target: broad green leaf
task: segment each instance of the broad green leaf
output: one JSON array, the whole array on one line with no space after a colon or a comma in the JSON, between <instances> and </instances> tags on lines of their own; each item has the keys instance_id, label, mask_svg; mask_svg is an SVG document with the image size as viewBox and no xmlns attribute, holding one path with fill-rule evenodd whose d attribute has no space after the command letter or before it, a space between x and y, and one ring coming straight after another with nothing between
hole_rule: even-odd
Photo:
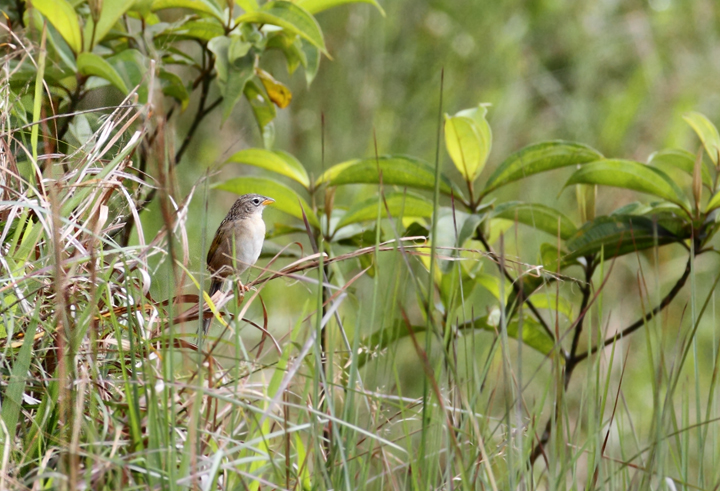
<instances>
[{"instance_id":1,"label":"broad green leaf","mask_svg":"<svg viewBox=\"0 0 720 491\"><path fill-rule=\"evenodd\" d=\"M485 273L478 273L475 277L476 283L493 295L494 298L499 301L501 300L501 288L500 279L496 276ZM512 286L506 282L504 289L505 300L507 300L508 295L512 290Z\"/></svg>"},{"instance_id":2,"label":"broad green leaf","mask_svg":"<svg viewBox=\"0 0 720 491\"><path fill-rule=\"evenodd\" d=\"M207 46L210 51L214 54L217 77L221 82L226 82L228 77L229 65L229 49L232 39L227 36L220 36L210 40Z\"/></svg>"},{"instance_id":3,"label":"broad green leaf","mask_svg":"<svg viewBox=\"0 0 720 491\"><path fill-rule=\"evenodd\" d=\"M276 115L276 111L275 106L261 87L252 79L245 84L244 94L252 109L262 135L264 144L267 149L271 149L274 141L274 127L272 121Z\"/></svg>"},{"instance_id":4,"label":"broad green leaf","mask_svg":"<svg viewBox=\"0 0 720 491\"><path fill-rule=\"evenodd\" d=\"M326 184L334 186L350 184L369 183L378 183L380 179L379 171L382 173L382 180L384 184L399 185L422 189L434 189L435 183L435 169L427 162L408 156L390 156L375 158L357 159L338 164L330 168L317 179L316 185ZM462 196L460 190L446 176L441 176L440 191L448 195L454 192L456 196Z\"/></svg>"},{"instance_id":5,"label":"broad green leaf","mask_svg":"<svg viewBox=\"0 0 720 491\"><path fill-rule=\"evenodd\" d=\"M126 49L111 57L107 58L108 63L111 65L124 81L127 87L131 89L139 85L138 94L139 98L142 102L147 101L147 84L140 85L147 70L146 59L138 50L132 49Z\"/></svg>"},{"instance_id":6,"label":"broad green leaf","mask_svg":"<svg viewBox=\"0 0 720 491\"><path fill-rule=\"evenodd\" d=\"M209 14L216 18L222 22L224 17L222 12L215 3L210 0L154 0L152 4L151 10L154 11L171 8L186 8L191 9L198 13L202 13Z\"/></svg>"},{"instance_id":7,"label":"broad green leaf","mask_svg":"<svg viewBox=\"0 0 720 491\"><path fill-rule=\"evenodd\" d=\"M485 213L475 213L467 216L462 225L458 234L458 241L456 245L458 247L463 247L467 240L475 236L475 233L478 227L488 215Z\"/></svg>"},{"instance_id":8,"label":"broad green leaf","mask_svg":"<svg viewBox=\"0 0 720 491\"><path fill-rule=\"evenodd\" d=\"M256 11L259 7L257 0L235 0L235 3L241 7L241 8L247 12Z\"/></svg>"},{"instance_id":9,"label":"broad green leaf","mask_svg":"<svg viewBox=\"0 0 720 491\"><path fill-rule=\"evenodd\" d=\"M481 105L470 110L462 111L454 116L445 115L445 141L447 150L456 167L466 181L473 182L482 171L484 167L491 149L492 137L490 127L485 118L487 110L485 106Z\"/></svg>"},{"instance_id":10,"label":"broad green leaf","mask_svg":"<svg viewBox=\"0 0 720 491\"><path fill-rule=\"evenodd\" d=\"M541 291L533 295L529 299L536 308L549 310L561 313L568 319L573 319L573 307L571 302L563 296L558 297L555 293L548 293Z\"/></svg>"},{"instance_id":11,"label":"broad green leaf","mask_svg":"<svg viewBox=\"0 0 720 491\"><path fill-rule=\"evenodd\" d=\"M307 57L302 47L302 42L299 36L282 31L268 35L266 49L277 49L283 52L285 56L288 73L292 75L299 65L307 68Z\"/></svg>"},{"instance_id":12,"label":"broad green leaf","mask_svg":"<svg viewBox=\"0 0 720 491\"><path fill-rule=\"evenodd\" d=\"M57 30L73 51L78 55L82 50L82 35L77 14L71 4L65 0L32 0L32 6L41 12L43 15Z\"/></svg>"},{"instance_id":13,"label":"broad green leaf","mask_svg":"<svg viewBox=\"0 0 720 491\"><path fill-rule=\"evenodd\" d=\"M387 206L391 215L396 217L431 217L433 213L433 203L424 197L408 193L401 193L391 193L386 195ZM377 219L379 197L373 197L354 205L346 212L336 226L335 230L338 230L348 225L365 221L373 221ZM380 218L387 218L387 213L384 204L382 204Z\"/></svg>"},{"instance_id":14,"label":"broad green leaf","mask_svg":"<svg viewBox=\"0 0 720 491\"><path fill-rule=\"evenodd\" d=\"M572 264L575 264L575 260L565 261L564 260L568 253L558 249L557 244L542 243L540 247L540 259L545 270L552 273L557 273L561 271L566 267ZM560 262L559 267L558 266L558 261Z\"/></svg>"},{"instance_id":15,"label":"broad green leaf","mask_svg":"<svg viewBox=\"0 0 720 491\"><path fill-rule=\"evenodd\" d=\"M302 210L304 210L309 223L314 227L320 229L320 224L319 220L308 203L291 188L274 180L260 177L239 177L215 185L214 188L229 191L239 195L251 193L257 193L274 199L276 201L270 206L282 212L302 220Z\"/></svg>"},{"instance_id":16,"label":"broad green leaf","mask_svg":"<svg viewBox=\"0 0 720 491\"><path fill-rule=\"evenodd\" d=\"M84 50L89 52L101 41L102 41L111 29L118 21L122 15L126 13L134 4L135 0L106 0L101 3L102 9L96 26L91 16L88 16L83 30L84 46Z\"/></svg>"},{"instance_id":17,"label":"broad green leaf","mask_svg":"<svg viewBox=\"0 0 720 491\"><path fill-rule=\"evenodd\" d=\"M576 233L577 229L573 222L565 215L553 208L543 205L515 201L502 204L496 207L493 213L493 217L511 220L527 225L555 236L560 234L561 239L566 240Z\"/></svg>"},{"instance_id":18,"label":"broad green leaf","mask_svg":"<svg viewBox=\"0 0 720 491\"><path fill-rule=\"evenodd\" d=\"M683 118L694 130L702 142L707 152L713 163L718 164L718 154L720 151L720 136L716 127L703 114L695 112L691 112L684 115Z\"/></svg>"},{"instance_id":19,"label":"broad green leaf","mask_svg":"<svg viewBox=\"0 0 720 491\"><path fill-rule=\"evenodd\" d=\"M267 24L279 26L288 31L299 35L321 50L326 53L324 41L322 32L316 20L309 12L295 4L284 0L269 1L258 10L248 12L235 19L236 24L245 23Z\"/></svg>"},{"instance_id":20,"label":"broad green leaf","mask_svg":"<svg viewBox=\"0 0 720 491\"><path fill-rule=\"evenodd\" d=\"M190 99L190 95L187 88L181 78L177 75L162 68L161 67L158 77L159 78L163 94L172 97L181 103L181 107L183 111L187 108Z\"/></svg>"},{"instance_id":21,"label":"broad green leaf","mask_svg":"<svg viewBox=\"0 0 720 491\"><path fill-rule=\"evenodd\" d=\"M123 94L127 94L128 89L125 83L116 70L103 58L93 53L81 53L77 58L77 68L79 73L88 76L97 76L107 81L120 90Z\"/></svg>"},{"instance_id":22,"label":"broad green leaf","mask_svg":"<svg viewBox=\"0 0 720 491\"><path fill-rule=\"evenodd\" d=\"M615 159L605 159L586 164L577 170L566 182L565 187L574 184L597 184L629 189L657 196L680 206L687 210L691 209L690 205L679 186L660 170L655 168L635 161Z\"/></svg>"},{"instance_id":23,"label":"broad green leaf","mask_svg":"<svg viewBox=\"0 0 720 491\"><path fill-rule=\"evenodd\" d=\"M353 3L368 3L374 5L380 12L385 17L385 12L376 0L297 0L296 3L310 13L315 14L322 11L342 5Z\"/></svg>"},{"instance_id":24,"label":"broad green leaf","mask_svg":"<svg viewBox=\"0 0 720 491\"><path fill-rule=\"evenodd\" d=\"M241 59L244 62L239 67L237 63L230 65L228 72L228 76L227 80L224 84L224 95L222 103L223 110L222 119L224 122L229 116L237 103L245 93L245 89L249 81L253 78L254 72L254 61L252 56L246 56Z\"/></svg>"},{"instance_id":25,"label":"broad green leaf","mask_svg":"<svg viewBox=\"0 0 720 491\"><path fill-rule=\"evenodd\" d=\"M305 169L301 163L293 156L287 152L279 151L273 151L257 148L251 148L237 152L230 157L225 163L231 162L250 165L272 171L290 178L301 184L306 188L309 188L310 184L309 178Z\"/></svg>"},{"instance_id":26,"label":"broad green leaf","mask_svg":"<svg viewBox=\"0 0 720 491\"><path fill-rule=\"evenodd\" d=\"M678 149L667 149L652 153L648 159L648 164L655 166L663 170L666 168L676 168L681 170L686 173L691 177L693 176L696 156L686 150ZM706 164L701 164L702 181L707 187L712 188L712 179Z\"/></svg>"},{"instance_id":27,"label":"broad green leaf","mask_svg":"<svg viewBox=\"0 0 720 491\"><path fill-rule=\"evenodd\" d=\"M168 30L163 33L175 37L196 39L202 41L210 41L215 38L222 37L226 34L223 27L218 20L212 17L208 17L195 20L190 20L181 24L181 25Z\"/></svg>"},{"instance_id":28,"label":"broad green leaf","mask_svg":"<svg viewBox=\"0 0 720 491\"><path fill-rule=\"evenodd\" d=\"M600 153L587 145L563 141L549 141L528 146L509 156L490 176L483 191L483 195L502 186L535 174L563 167L591 162L603 158Z\"/></svg>"},{"instance_id":29,"label":"broad green leaf","mask_svg":"<svg viewBox=\"0 0 720 491\"><path fill-rule=\"evenodd\" d=\"M606 259L645 249L680 241L684 238L677 236L655 221L647 217L630 215L614 215L599 217L583 226L566 244L569 254L563 258L564 262L580 257L599 253L602 248Z\"/></svg>"},{"instance_id":30,"label":"broad green leaf","mask_svg":"<svg viewBox=\"0 0 720 491\"><path fill-rule=\"evenodd\" d=\"M254 57L247 54L250 45L241 41L239 36L224 36L211 39L207 47L214 54L218 83L222 97L222 120L226 121L233 109L244 93L247 83L254 75Z\"/></svg>"}]
</instances>

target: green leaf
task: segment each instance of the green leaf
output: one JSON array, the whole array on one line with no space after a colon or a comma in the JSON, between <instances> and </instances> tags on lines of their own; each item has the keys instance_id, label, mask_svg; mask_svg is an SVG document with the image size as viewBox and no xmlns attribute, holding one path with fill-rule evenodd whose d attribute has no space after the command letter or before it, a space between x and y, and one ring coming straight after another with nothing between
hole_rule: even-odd
<instances>
[{"instance_id":1,"label":"green leaf","mask_svg":"<svg viewBox=\"0 0 720 491\"><path fill-rule=\"evenodd\" d=\"M54 26L73 51L77 54L82 51L82 35L78 18L74 9L70 3L65 0L32 0L32 6L41 12L46 19Z\"/></svg>"},{"instance_id":2,"label":"green leaf","mask_svg":"<svg viewBox=\"0 0 720 491\"><path fill-rule=\"evenodd\" d=\"M391 193L386 195L386 202L391 215L394 217L431 217L433 213L433 203L421 196L408 193ZM379 197L376 196L363 201L352 206L344 215L335 227L335 231L353 223L357 223L365 221L373 221L377 219ZM386 218L387 216L384 204L381 207L381 214L380 218Z\"/></svg>"},{"instance_id":3,"label":"green leaf","mask_svg":"<svg viewBox=\"0 0 720 491\"><path fill-rule=\"evenodd\" d=\"M106 0L102 2L102 9L96 26L91 16L87 18L83 31L84 45L84 49L89 52L101 41L103 40L120 18L123 15L134 5L135 0Z\"/></svg>"},{"instance_id":4,"label":"green leaf","mask_svg":"<svg viewBox=\"0 0 720 491\"><path fill-rule=\"evenodd\" d=\"M528 146L509 156L490 176L483 191L484 195L502 186L534 174L572 165L583 164L600 159L602 155L594 149L584 144L562 141L549 141Z\"/></svg>"},{"instance_id":5,"label":"green leaf","mask_svg":"<svg viewBox=\"0 0 720 491\"><path fill-rule=\"evenodd\" d=\"M644 216L626 215L612 215L599 217L583 226L576 235L565 243L570 255L563 257L563 263L579 257L598 254L602 248L606 259L653 247L681 241L684 237L679 237L669 231L656 221Z\"/></svg>"},{"instance_id":6,"label":"green leaf","mask_svg":"<svg viewBox=\"0 0 720 491\"><path fill-rule=\"evenodd\" d=\"M483 104L475 108L459 112L454 116L445 115L445 138L446 148L457 169L468 182L473 182L482 171L484 167L491 149L492 141L492 135L490 127L485 118L487 109Z\"/></svg>"},{"instance_id":7,"label":"green leaf","mask_svg":"<svg viewBox=\"0 0 720 491\"><path fill-rule=\"evenodd\" d=\"M258 0L235 0L235 4L236 2L241 8L247 12L253 11L258 9L259 7L257 1Z\"/></svg>"},{"instance_id":8,"label":"green leaf","mask_svg":"<svg viewBox=\"0 0 720 491\"><path fill-rule=\"evenodd\" d=\"M12 365L12 370L2 399L1 416L7 431L6 436L14 441L17 424L22 407L22 398L28 378L28 372L33 358L32 347L35 340L35 334L38 322L41 303L37 302L34 314L30 319L22 346Z\"/></svg>"},{"instance_id":9,"label":"green leaf","mask_svg":"<svg viewBox=\"0 0 720 491\"><path fill-rule=\"evenodd\" d=\"M277 49L283 52L285 56L288 73L293 74L299 65L307 67L307 58L302 46L302 42L299 36L281 31L268 35L266 49Z\"/></svg>"},{"instance_id":10,"label":"green leaf","mask_svg":"<svg viewBox=\"0 0 720 491\"><path fill-rule=\"evenodd\" d=\"M549 310L563 314L567 319L573 319L573 307L571 302L563 296L558 297L556 294L544 292L541 291L529 297L536 308Z\"/></svg>"},{"instance_id":11,"label":"green leaf","mask_svg":"<svg viewBox=\"0 0 720 491\"><path fill-rule=\"evenodd\" d=\"M505 301L512 290L512 286L506 282L503 292L505 296L505 300L501 298L501 285L500 280L498 277L485 273L478 273L475 277L476 283L493 295L494 298L499 301Z\"/></svg>"},{"instance_id":12,"label":"green leaf","mask_svg":"<svg viewBox=\"0 0 720 491\"><path fill-rule=\"evenodd\" d=\"M221 36L209 41L208 48L215 56L215 64L220 92L223 97L222 104L222 120L225 121L229 116L235 106L245 92L246 84L254 75L254 57L247 54L250 45L242 41L239 36Z\"/></svg>"},{"instance_id":13,"label":"green leaf","mask_svg":"<svg viewBox=\"0 0 720 491\"><path fill-rule=\"evenodd\" d=\"M81 53L77 58L77 64L78 72L87 76L96 76L106 80L121 91L123 94L127 94L128 89L125 83L116 70L103 58L93 53Z\"/></svg>"},{"instance_id":14,"label":"green leaf","mask_svg":"<svg viewBox=\"0 0 720 491\"><path fill-rule=\"evenodd\" d=\"M163 33L176 37L196 39L202 41L209 41L219 37L224 37L225 33L223 26L217 19L210 17L194 20L190 20L181 24L180 26L169 29Z\"/></svg>"},{"instance_id":15,"label":"green leaf","mask_svg":"<svg viewBox=\"0 0 720 491\"><path fill-rule=\"evenodd\" d=\"M708 213L713 210L719 207L720 207L720 192L716 192L711 198L707 205L706 209L706 213Z\"/></svg>"},{"instance_id":16,"label":"green leaf","mask_svg":"<svg viewBox=\"0 0 720 491\"><path fill-rule=\"evenodd\" d=\"M536 204L514 201L501 204L496 207L493 213L493 217L498 218L503 218L524 224L545 232L556 237L559 231L561 239L566 240L576 233L577 229L570 218L553 208L540 204Z\"/></svg>"},{"instance_id":17,"label":"green leaf","mask_svg":"<svg viewBox=\"0 0 720 491\"><path fill-rule=\"evenodd\" d=\"M267 24L279 26L288 31L299 35L318 48L326 54L326 50L322 32L316 20L309 12L295 4L284 0L270 1L258 10L248 12L235 19L235 23L246 23Z\"/></svg>"},{"instance_id":18,"label":"green leaf","mask_svg":"<svg viewBox=\"0 0 720 491\"><path fill-rule=\"evenodd\" d=\"M353 3L368 3L374 5L380 12L385 17L385 12L376 0L297 0L296 4L308 11L309 13L313 14L342 5Z\"/></svg>"},{"instance_id":19,"label":"green leaf","mask_svg":"<svg viewBox=\"0 0 720 491\"><path fill-rule=\"evenodd\" d=\"M139 99L143 102L147 101L147 88L146 84L141 84L147 69L145 57L137 50L133 49L127 49L107 59L108 63L111 65L124 81L127 87L133 88L139 85L138 93Z\"/></svg>"},{"instance_id":20,"label":"green leaf","mask_svg":"<svg viewBox=\"0 0 720 491\"><path fill-rule=\"evenodd\" d=\"M274 199L276 201L270 206L282 212L302 220L302 210L304 210L310 225L318 229L320 228L320 223L318 218L312 210L308 203L291 188L268 178L252 177L239 177L214 185L213 188L229 191L239 195L251 193L257 193Z\"/></svg>"},{"instance_id":21,"label":"green leaf","mask_svg":"<svg viewBox=\"0 0 720 491\"><path fill-rule=\"evenodd\" d=\"M276 115L276 111L275 106L261 87L252 79L246 83L244 90L244 94L252 109L262 135L264 143L266 148L270 149L274 140L274 129L272 122Z\"/></svg>"},{"instance_id":22,"label":"green leaf","mask_svg":"<svg viewBox=\"0 0 720 491\"><path fill-rule=\"evenodd\" d=\"M330 168L317 179L316 185L326 184L336 186L340 185L366 183L379 183L379 170L382 174L383 184L398 185L421 189L434 189L435 177L435 170L429 163L409 156L395 156L391 155L375 158L357 159L338 164ZM440 191L448 195L454 192L455 196L462 197L461 191L448 178L441 175Z\"/></svg>"},{"instance_id":23,"label":"green leaf","mask_svg":"<svg viewBox=\"0 0 720 491\"><path fill-rule=\"evenodd\" d=\"M694 130L702 142L709 156L716 166L718 163L718 152L720 152L720 136L716 127L703 114L695 112L691 112L684 115L683 118Z\"/></svg>"},{"instance_id":24,"label":"green leaf","mask_svg":"<svg viewBox=\"0 0 720 491\"><path fill-rule=\"evenodd\" d=\"M272 171L290 178L301 184L307 189L310 185L309 178L305 169L301 163L293 156L287 152L279 151L274 151L256 148L250 148L234 153L225 163L231 162L250 165Z\"/></svg>"},{"instance_id":25,"label":"green leaf","mask_svg":"<svg viewBox=\"0 0 720 491\"><path fill-rule=\"evenodd\" d=\"M479 225L484 221L487 216L487 213L475 213L467 216L462 225L458 234L458 240L456 246L462 248L467 240L475 236L475 233Z\"/></svg>"},{"instance_id":26,"label":"green leaf","mask_svg":"<svg viewBox=\"0 0 720 491\"><path fill-rule=\"evenodd\" d=\"M202 13L209 14L216 18L222 22L224 17L222 12L212 0L154 0L151 7L151 11L156 11L171 8L186 8L191 9L198 13Z\"/></svg>"},{"instance_id":27,"label":"green leaf","mask_svg":"<svg viewBox=\"0 0 720 491\"><path fill-rule=\"evenodd\" d=\"M318 72L321 58L320 50L314 46L313 46L308 43L303 43L303 51L307 60L307 64L305 70L306 82L308 86L311 84Z\"/></svg>"},{"instance_id":28,"label":"green leaf","mask_svg":"<svg viewBox=\"0 0 720 491\"><path fill-rule=\"evenodd\" d=\"M678 149L665 149L652 153L648 159L648 164L655 166L663 170L669 168L676 168L686 173L692 178L694 171L696 156L686 150ZM713 188L712 179L709 171L706 165L702 163L701 167L702 181L709 188Z\"/></svg>"},{"instance_id":29,"label":"green leaf","mask_svg":"<svg viewBox=\"0 0 720 491\"><path fill-rule=\"evenodd\" d=\"M224 93L222 104L223 109L222 116L224 122L230 115L233 109L245 92L246 85L252 78L254 74L254 61L252 56L247 56L242 58L243 62L242 66L238 67L237 63L229 66L227 82L224 85L224 90L220 90Z\"/></svg>"},{"instance_id":30,"label":"green leaf","mask_svg":"<svg viewBox=\"0 0 720 491\"><path fill-rule=\"evenodd\" d=\"M190 97L188 90L183 81L179 76L162 68L161 67L158 77L159 78L163 94L172 97L181 103L181 107L183 111L186 109L189 103Z\"/></svg>"},{"instance_id":31,"label":"green leaf","mask_svg":"<svg viewBox=\"0 0 720 491\"><path fill-rule=\"evenodd\" d=\"M690 210L690 204L678 185L659 169L635 161L616 159L605 159L586 164L579 169L569 178L564 187L574 184L597 184L629 189L657 196L680 206L686 210Z\"/></svg>"}]
</instances>

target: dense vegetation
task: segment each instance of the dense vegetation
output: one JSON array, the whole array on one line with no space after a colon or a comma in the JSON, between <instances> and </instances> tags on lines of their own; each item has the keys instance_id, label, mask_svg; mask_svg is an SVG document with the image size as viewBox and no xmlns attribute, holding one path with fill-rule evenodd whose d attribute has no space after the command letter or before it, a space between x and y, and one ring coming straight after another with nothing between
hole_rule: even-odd
<instances>
[{"instance_id":1,"label":"dense vegetation","mask_svg":"<svg viewBox=\"0 0 720 491\"><path fill-rule=\"evenodd\" d=\"M707 75L695 65L674 69L717 47L693 36L714 33L712 24L697 19L697 34L680 29L685 15L703 16L701 6L670 18L678 7L658 0L633 10L561 4L522 9L493 5L459 8L439 2L383 4L345 0L235 0L37 0L8 6L2 31L0 256L2 317L1 488L404 489L602 489L710 489L720 485L717 377L720 351L715 331L720 145ZM243 281L253 289L208 297L204 256L215 228L236 195L252 192L274 197L262 260ZM625 24L641 55L639 69L622 45L600 43ZM562 12L585 22L586 30L556 24ZM668 39L696 48L695 55L670 50ZM677 91L665 106L650 97ZM203 317L215 320L207 336L201 335ZM481 58L485 44L496 50Z\"/></svg>"}]
</instances>

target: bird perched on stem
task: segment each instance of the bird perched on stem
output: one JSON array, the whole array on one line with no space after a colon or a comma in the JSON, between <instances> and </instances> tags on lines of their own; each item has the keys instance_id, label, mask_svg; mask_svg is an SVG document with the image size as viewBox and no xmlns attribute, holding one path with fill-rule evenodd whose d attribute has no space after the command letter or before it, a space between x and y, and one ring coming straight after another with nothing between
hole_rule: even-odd
<instances>
[{"instance_id":1,"label":"bird perched on stem","mask_svg":"<svg viewBox=\"0 0 720 491\"><path fill-rule=\"evenodd\" d=\"M239 197L219 226L209 249L207 257L207 266L212 275L212 279L209 293L210 297L221 288L225 279L232 274L240 275L255 264L260 255L265 235L265 224L262 218L264 207L274 202L274 199L256 194L247 194ZM212 319L204 320L204 330L206 333ZM246 288L240 283L242 289Z\"/></svg>"}]
</instances>

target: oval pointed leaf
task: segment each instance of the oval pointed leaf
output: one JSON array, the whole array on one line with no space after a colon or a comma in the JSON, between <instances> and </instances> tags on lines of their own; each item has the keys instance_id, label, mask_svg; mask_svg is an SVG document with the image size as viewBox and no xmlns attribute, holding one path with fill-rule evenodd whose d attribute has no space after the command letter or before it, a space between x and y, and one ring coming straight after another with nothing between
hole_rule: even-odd
<instances>
[{"instance_id":1,"label":"oval pointed leaf","mask_svg":"<svg viewBox=\"0 0 720 491\"><path fill-rule=\"evenodd\" d=\"M250 165L272 171L290 178L301 184L306 188L309 188L310 182L306 171L300 162L293 156L287 152L279 151L274 151L257 148L252 148L238 151L230 157L226 163L231 162Z\"/></svg>"},{"instance_id":2,"label":"oval pointed leaf","mask_svg":"<svg viewBox=\"0 0 720 491\"><path fill-rule=\"evenodd\" d=\"M154 11L171 8L186 8L191 9L199 13L204 13L209 14L223 22L223 13L212 1L208 0L154 0L150 9Z\"/></svg>"},{"instance_id":3,"label":"oval pointed leaf","mask_svg":"<svg viewBox=\"0 0 720 491\"><path fill-rule=\"evenodd\" d=\"M284 0L267 2L261 9L246 13L235 19L235 23L248 23L267 24L279 26L288 31L299 35L321 50L326 53L323 35L319 25L315 19L309 12L295 4Z\"/></svg>"},{"instance_id":4,"label":"oval pointed leaf","mask_svg":"<svg viewBox=\"0 0 720 491\"><path fill-rule=\"evenodd\" d=\"M563 257L563 263L579 257L598 254L603 249L605 259L652 247L680 241L684 238L677 236L651 218L632 215L614 215L599 217L583 226L566 244L570 255ZM675 219L681 224L681 219Z\"/></svg>"},{"instance_id":5,"label":"oval pointed leaf","mask_svg":"<svg viewBox=\"0 0 720 491\"><path fill-rule=\"evenodd\" d=\"M502 204L496 207L492 217L499 218L503 218L524 224L545 232L556 237L559 231L561 239L566 240L576 233L577 229L572 220L565 215L554 209L545 205L519 202L515 201Z\"/></svg>"},{"instance_id":6,"label":"oval pointed leaf","mask_svg":"<svg viewBox=\"0 0 720 491\"><path fill-rule=\"evenodd\" d=\"M603 157L597 150L583 144L563 141L549 141L528 146L509 156L493 173L487 182L482 194L486 194L499 187L524 178L531 175L563 167L591 162Z\"/></svg>"},{"instance_id":7,"label":"oval pointed leaf","mask_svg":"<svg viewBox=\"0 0 720 491\"><path fill-rule=\"evenodd\" d=\"M695 164L696 156L686 150L678 149L665 149L649 155L648 164L653 165L663 170L666 168L676 168L681 170L686 173L691 177L693 176ZM703 164L701 167L702 178L703 184L712 189L712 179L707 166Z\"/></svg>"},{"instance_id":8,"label":"oval pointed leaf","mask_svg":"<svg viewBox=\"0 0 720 491\"><path fill-rule=\"evenodd\" d=\"M303 209L311 226L320 229L320 222L305 199L298 195L294 190L287 186L270 179L257 177L239 177L215 185L214 188L229 191L239 195L253 193L257 193L274 199L276 201L271 206L278 210L301 220L303 215Z\"/></svg>"},{"instance_id":9,"label":"oval pointed leaf","mask_svg":"<svg viewBox=\"0 0 720 491\"><path fill-rule=\"evenodd\" d=\"M466 181L471 182L475 180L485 166L490 150L490 131L489 126L483 117L483 128L479 128L475 121L469 117L459 116L446 116L444 129L446 149L456 167Z\"/></svg>"},{"instance_id":10,"label":"oval pointed leaf","mask_svg":"<svg viewBox=\"0 0 720 491\"><path fill-rule=\"evenodd\" d=\"M690 205L679 186L660 170L635 161L615 159L605 159L586 164L576 171L566 182L565 187L572 184L596 184L629 189L657 196L680 206L688 210Z\"/></svg>"},{"instance_id":11,"label":"oval pointed leaf","mask_svg":"<svg viewBox=\"0 0 720 491\"><path fill-rule=\"evenodd\" d=\"M299 0L295 3L309 12L309 13L313 14L345 4L356 3L368 3L374 5L380 12L385 17L385 12L376 0Z\"/></svg>"},{"instance_id":12,"label":"oval pointed leaf","mask_svg":"<svg viewBox=\"0 0 720 491\"><path fill-rule=\"evenodd\" d=\"M77 64L78 72L87 76L96 76L108 81L125 95L128 91L127 86L116 70L104 59L97 55L92 53L81 53L77 58Z\"/></svg>"},{"instance_id":13,"label":"oval pointed leaf","mask_svg":"<svg viewBox=\"0 0 720 491\"><path fill-rule=\"evenodd\" d=\"M427 162L408 156L383 156L378 158L357 159L335 165L318 178L316 185L327 184L335 186L348 184L371 183L379 183L379 178L378 168L382 174L382 183L406 186L413 188L433 190L435 186L435 169ZM462 192L446 177L441 175L440 191L448 195L452 193L461 198Z\"/></svg>"},{"instance_id":14,"label":"oval pointed leaf","mask_svg":"<svg viewBox=\"0 0 720 491\"><path fill-rule=\"evenodd\" d=\"M682 117L693 129L699 137L712 161L717 165L720 149L720 136L716 127L703 114L695 112L690 112Z\"/></svg>"},{"instance_id":15,"label":"oval pointed leaf","mask_svg":"<svg viewBox=\"0 0 720 491\"><path fill-rule=\"evenodd\" d=\"M82 35L77 14L71 4L65 0L33 0L32 6L41 12L46 19L54 26L73 51L77 54L82 51Z\"/></svg>"},{"instance_id":16,"label":"oval pointed leaf","mask_svg":"<svg viewBox=\"0 0 720 491\"><path fill-rule=\"evenodd\" d=\"M385 196L390 214L394 217L431 217L433 213L433 203L421 196L407 193L392 193ZM365 221L376 220L378 215L378 197L372 197L357 204L352 207L346 212L338 223L335 229L336 231L346 226L351 224ZM381 205L381 212L380 218L386 218L386 211L384 205Z\"/></svg>"}]
</instances>

